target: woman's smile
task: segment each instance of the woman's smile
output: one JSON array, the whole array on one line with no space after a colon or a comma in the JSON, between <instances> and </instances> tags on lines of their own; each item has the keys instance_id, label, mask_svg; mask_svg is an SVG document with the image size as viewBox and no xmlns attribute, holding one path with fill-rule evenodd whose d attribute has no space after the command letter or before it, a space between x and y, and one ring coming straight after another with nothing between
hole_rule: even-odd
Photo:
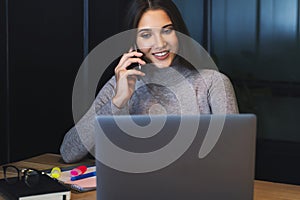
<instances>
[{"instance_id":1,"label":"woman's smile","mask_svg":"<svg viewBox=\"0 0 300 200\"><path fill-rule=\"evenodd\" d=\"M164 60L168 58L170 54L170 51L164 51L160 52L151 54L157 59L160 60Z\"/></svg>"}]
</instances>

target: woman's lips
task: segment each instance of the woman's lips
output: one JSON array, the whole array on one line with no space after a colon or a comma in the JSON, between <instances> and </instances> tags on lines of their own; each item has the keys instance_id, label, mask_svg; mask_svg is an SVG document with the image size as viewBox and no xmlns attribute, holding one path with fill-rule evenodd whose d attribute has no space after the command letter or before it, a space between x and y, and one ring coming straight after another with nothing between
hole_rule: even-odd
<instances>
[{"instance_id":1,"label":"woman's lips","mask_svg":"<svg viewBox=\"0 0 300 200\"><path fill-rule=\"evenodd\" d=\"M165 60L167 58L169 58L167 57L171 54L170 53L169 51L165 51L161 52L151 54L157 59L160 60Z\"/></svg>"}]
</instances>

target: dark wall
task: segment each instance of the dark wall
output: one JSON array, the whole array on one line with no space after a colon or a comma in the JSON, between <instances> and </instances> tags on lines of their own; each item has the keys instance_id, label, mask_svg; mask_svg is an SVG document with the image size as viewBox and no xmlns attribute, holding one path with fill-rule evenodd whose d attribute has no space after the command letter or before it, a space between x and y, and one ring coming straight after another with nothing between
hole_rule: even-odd
<instances>
[{"instance_id":1,"label":"dark wall","mask_svg":"<svg viewBox=\"0 0 300 200\"><path fill-rule=\"evenodd\" d=\"M2 136L0 142L1 163L18 160L48 152L58 153L64 134L73 126L72 105L72 94L73 84L78 70L83 61L84 55L84 36L87 36L89 51L102 41L115 34L120 30L122 12L126 1L112 0L103 5L103 1L85 1L77 0L57 1L42 1L32 0L28 1L10 0L7 7L8 18L6 18L5 1L1 1L1 39L0 49L1 53L1 74L1 91L1 112L1 123L0 128ZM88 29L84 29L84 21L87 17L90 21L86 24ZM88 3L88 10L84 11L84 3ZM6 19L8 19L8 28L6 28ZM6 32L8 32L8 41L6 41ZM5 50L8 43L8 51ZM6 67L7 62L9 71ZM5 59L8 54L8 60Z\"/></svg>"},{"instance_id":2,"label":"dark wall","mask_svg":"<svg viewBox=\"0 0 300 200\"><path fill-rule=\"evenodd\" d=\"M129 1L115 0L111 0L108 2L106 2L104 7L102 1L90 1L89 4L89 51L91 51L99 44L105 40L113 36L123 30L123 20L126 13L126 9L125 9L128 5ZM106 69L102 77L99 82L98 92L106 82L114 75L114 71L115 63L110 66L98 66Z\"/></svg>"},{"instance_id":3,"label":"dark wall","mask_svg":"<svg viewBox=\"0 0 300 200\"><path fill-rule=\"evenodd\" d=\"M9 90L10 108L10 124L9 128L11 161L17 160L47 152L58 152L59 145L65 132L72 126L71 101L72 88L74 79L77 71L83 59L82 46L82 17L83 13L81 0L71 0L61 1L55 0L47 1L29 0L31 1L10 0L8 5L9 59L9 76L10 86Z\"/></svg>"},{"instance_id":4,"label":"dark wall","mask_svg":"<svg viewBox=\"0 0 300 200\"><path fill-rule=\"evenodd\" d=\"M89 41L89 45L90 51L103 41L116 34L122 29L123 18L127 11L123 8L127 8L128 1L116 0L110 0L109 2L105 2L105 7L102 1L90 1L89 4L89 35L90 39Z\"/></svg>"},{"instance_id":5,"label":"dark wall","mask_svg":"<svg viewBox=\"0 0 300 200\"><path fill-rule=\"evenodd\" d=\"M235 84L241 111L246 112L253 112L257 114L259 123L258 138L283 141L300 142L300 137L298 133L297 120L300 109L299 105L300 73L299 67L300 63L299 56L300 51L299 46L299 12L297 0L287 1L265 0L257 1L241 1L230 0L226 1L214 1L213 8L213 52L218 59L218 64L220 69L230 75Z\"/></svg>"},{"instance_id":6,"label":"dark wall","mask_svg":"<svg viewBox=\"0 0 300 200\"><path fill-rule=\"evenodd\" d=\"M257 137L256 178L259 179L300 184L300 175L299 171L300 165L300 138L298 125L300 108L300 72L299 68L300 64L299 27L299 0L286 1L266 0L253 1L245 0L228 0L226 1L212 1L212 52L217 60L219 69L228 75L231 79L234 85L240 109L244 113L256 113L258 121Z\"/></svg>"},{"instance_id":7,"label":"dark wall","mask_svg":"<svg viewBox=\"0 0 300 200\"><path fill-rule=\"evenodd\" d=\"M7 112L6 108L7 104L7 79L6 75L7 71L6 65L7 67L7 62L6 58L7 56L6 47L7 43L6 38L6 6L6 2L4 1L0 1L0 30L2 30L0 36L0 111L1 109L0 116L0 133L1 137L0 142L0 164L6 162L8 158L7 157L7 119Z\"/></svg>"}]
</instances>

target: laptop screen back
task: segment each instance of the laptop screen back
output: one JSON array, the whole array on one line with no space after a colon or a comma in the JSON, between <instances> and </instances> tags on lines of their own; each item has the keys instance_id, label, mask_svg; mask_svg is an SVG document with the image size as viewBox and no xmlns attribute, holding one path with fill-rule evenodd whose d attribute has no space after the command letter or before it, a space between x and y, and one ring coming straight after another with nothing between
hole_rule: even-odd
<instances>
[{"instance_id":1,"label":"laptop screen back","mask_svg":"<svg viewBox=\"0 0 300 200\"><path fill-rule=\"evenodd\" d=\"M241 200L253 200L254 169L256 134L256 117L251 114L240 114L236 115L165 116L98 116L96 120L97 125L96 132L97 200L135 199L152 200L168 199L177 200L187 199L192 200L200 199L215 200L220 199Z\"/></svg>"}]
</instances>

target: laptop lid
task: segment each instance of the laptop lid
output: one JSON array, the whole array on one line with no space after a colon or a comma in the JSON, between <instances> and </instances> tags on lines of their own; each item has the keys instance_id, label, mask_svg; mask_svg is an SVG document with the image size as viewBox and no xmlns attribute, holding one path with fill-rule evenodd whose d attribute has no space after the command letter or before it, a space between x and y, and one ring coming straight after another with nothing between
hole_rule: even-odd
<instances>
[{"instance_id":1,"label":"laptop lid","mask_svg":"<svg viewBox=\"0 0 300 200\"><path fill-rule=\"evenodd\" d=\"M194 199L215 200L220 199L241 200L253 200L254 169L256 134L256 116L251 114L238 114L236 115L185 115L181 116L173 115L159 116L161 115L148 116L144 115L134 116L127 115L123 116L97 116L96 121L96 154L97 176L97 200L137 199L150 200L173 199L171 200Z\"/></svg>"}]
</instances>

